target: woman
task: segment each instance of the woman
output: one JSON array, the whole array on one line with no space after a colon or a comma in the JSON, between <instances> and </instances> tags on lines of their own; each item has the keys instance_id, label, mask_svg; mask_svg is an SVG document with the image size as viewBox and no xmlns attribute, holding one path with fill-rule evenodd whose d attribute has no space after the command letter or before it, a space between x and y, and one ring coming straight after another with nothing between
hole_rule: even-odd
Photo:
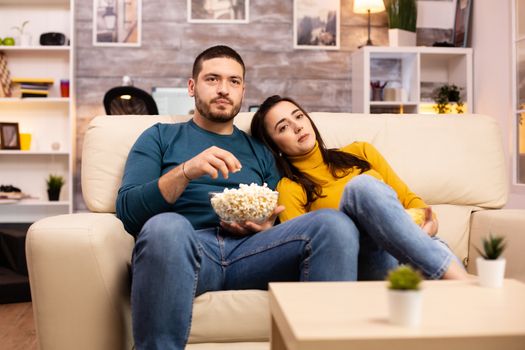
<instances>
[{"instance_id":1,"label":"woman","mask_svg":"<svg viewBox=\"0 0 525 350\"><path fill-rule=\"evenodd\" d=\"M292 99L276 95L267 98L254 115L251 125L251 134L268 146L275 156L277 165L283 177L276 188L279 192L279 203L286 208L279 216L282 222L307 212L323 208L338 208L352 219L360 233L360 251L358 261L358 280L383 279L388 271L400 262L410 264L421 270L428 278L464 279L468 277L460 262L445 244L436 237L438 222L431 210L422 199L412 192L393 170L373 145L365 142L355 142L340 149L327 149L314 123L305 111ZM405 209L424 212L424 221L417 226Z\"/></svg>"}]
</instances>

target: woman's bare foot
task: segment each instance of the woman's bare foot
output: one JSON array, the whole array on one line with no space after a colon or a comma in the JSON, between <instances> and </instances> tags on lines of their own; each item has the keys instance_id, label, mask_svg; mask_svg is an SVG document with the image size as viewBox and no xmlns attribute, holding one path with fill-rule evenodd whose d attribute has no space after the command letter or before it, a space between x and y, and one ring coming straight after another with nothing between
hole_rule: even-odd
<instances>
[{"instance_id":1,"label":"woman's bare foot","mask_svg":"<svg viewBox=\"0 0 525 350\"><path fill-rule=\"evenodd\" d=\"M470 280L471 278L465 270L456 260L452 260L452 261L447 270L442 277L442 279L457 280Z\"/></svg>"}]
</instances>

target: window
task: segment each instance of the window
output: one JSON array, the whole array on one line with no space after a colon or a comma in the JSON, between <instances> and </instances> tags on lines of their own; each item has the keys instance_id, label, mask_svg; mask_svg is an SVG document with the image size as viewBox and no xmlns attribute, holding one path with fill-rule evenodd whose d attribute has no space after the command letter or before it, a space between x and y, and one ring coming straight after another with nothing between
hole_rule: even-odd
<instances>
[{"instance_id":1,"label":"window","mask_svg":"<svg viewBox=\"0 0 525 350\"><path fill-rule=\"evenodd\" d=\"M515 147L514 178L516 183L521 184L525 184L525 0L514 0L514 27L513 50L515 56L514 73L515 83L513 91L514 91L514 111L515 123L514 133L516 142L514 143Z\"/></svg>"}]
</instances>

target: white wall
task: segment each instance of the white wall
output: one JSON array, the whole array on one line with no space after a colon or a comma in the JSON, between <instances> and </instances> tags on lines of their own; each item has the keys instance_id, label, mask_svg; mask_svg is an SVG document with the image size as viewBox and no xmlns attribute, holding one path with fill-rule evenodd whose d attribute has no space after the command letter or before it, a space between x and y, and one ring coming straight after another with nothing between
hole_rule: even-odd
<instances>
[{"instance_id":1,"label":"white wall","mask_svg":"<svg viewBox=\"0 0 525 350\"><path fill-rule=\"evenodd\" d=\"M525 185L517 186L512 184L512 169L513 155L515 148L513 144L513 124L515 117L513 113L512 96L512 0L475 0L473 6L472 17L472 46L474 50L474 102L475 112L494 116L499 120L503 133L504 143L508 164L510 191L507 208L525 208Z\"/></svg>"}]
</instances>

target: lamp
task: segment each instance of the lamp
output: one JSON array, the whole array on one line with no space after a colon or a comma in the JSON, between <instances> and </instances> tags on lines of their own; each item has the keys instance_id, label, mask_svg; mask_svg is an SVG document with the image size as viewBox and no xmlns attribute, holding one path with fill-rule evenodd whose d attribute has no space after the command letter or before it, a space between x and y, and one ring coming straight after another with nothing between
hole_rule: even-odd
<instances>
[{"instance_id":1,"label":"lamp","mask_svg":"<svg viewBox=\"0 0 525 350\"><path fill-rule=\"evenodd\" d=\"M363 14L368 14L368 39L365 45L373 45L371 39L370 35L371 29L371 23L370 14L385 11L385 7L383 1L384 0L354 0L354 4L353 9L354 13Z\"/></svg>"},{"instance_id":2,"label":"lamp","mask_svg":"<svg viewBox=\"0 0 525 350\"><path fill-rule=\"evenodd\" d=\"M108 4L103 15L102 16L104 20L107 29L111 31L115 29L116 22L116 18L117 18L116 14L114 11L114 7Z\"/></svg>"}]
</instances>

